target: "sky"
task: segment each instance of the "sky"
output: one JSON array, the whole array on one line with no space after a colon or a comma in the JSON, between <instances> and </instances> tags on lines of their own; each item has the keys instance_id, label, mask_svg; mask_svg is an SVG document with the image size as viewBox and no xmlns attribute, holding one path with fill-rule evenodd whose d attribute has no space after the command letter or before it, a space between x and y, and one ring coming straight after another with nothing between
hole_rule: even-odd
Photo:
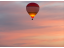
<instances>
[{"instance_id":1,"label":"sky","mask_svg":"<svg viewBox=\"0 0 64 48\"><path fill-rule=\"evenodd\" d=\"M0 47L64 47L64 1L0 1ZM38 4L40 8L38 13L34 18L32 21L31 18L27 12L26 9L27 4L31 3L32 2L36 3Z\"/></svg>"}]
</instances>

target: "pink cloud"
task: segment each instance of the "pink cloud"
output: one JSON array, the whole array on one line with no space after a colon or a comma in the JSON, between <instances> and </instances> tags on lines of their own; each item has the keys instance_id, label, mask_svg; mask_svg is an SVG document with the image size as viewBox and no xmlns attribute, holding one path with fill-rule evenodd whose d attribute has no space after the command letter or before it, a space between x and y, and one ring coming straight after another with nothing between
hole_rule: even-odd
<instances>
[{"instance_id":1,"label":"pink cloud","mask_svg":"<svg viewBox=\"0 0 64 48\"><path fill-rule=\"evenodd\" d=\"M43 3L42 1L40 4L40 8L45 8L43 7L48 6L48 8L51 4L52 7L55 3L59 3L58 5L60 4L61 6L60 2L61 3L64 3L63 1L53 1L49 2L45 3L47 2Z\"/></svg>"},{"instance_id":2,"label":"pink cloud","mask_svg":"<svg viewBox=\"0 0 64 48\"><path fill-rule=\"evenodd\" d=\"M59 13L56 9L57 12L53 12L53 10L51 11L52 10L49 11L48 9L51 9L49 8L46 10L47 9L40 10L39 12L35 17L33 21L29 19L31 18L30 17L26 11L25 7L18 5L20 4L13 3L13 5L9 6L7 4L7 2L5 2L1 4L4 5L6 4L8 6L5 6L5 7L0 9L2 14L1 15L2 18L0 18L0 46L63 46L64 38L64 32L63 27L64 29L64 23L63 22L64 20L62 19L63 17L63 11L61 11L58 9L60 11ZM43 5L44 6L51 4L55 4L57 2L49 2ZM55 9L53 7L54 11Z\"/></svg>"}]
</instances>

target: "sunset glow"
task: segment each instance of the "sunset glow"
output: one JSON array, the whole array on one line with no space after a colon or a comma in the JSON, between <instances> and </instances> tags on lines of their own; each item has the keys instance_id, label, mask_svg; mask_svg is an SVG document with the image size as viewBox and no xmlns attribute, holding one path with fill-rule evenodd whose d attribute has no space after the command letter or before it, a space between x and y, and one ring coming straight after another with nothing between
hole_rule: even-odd
<instances>
[{"instance_id":1,"label":"sunset glow","mask_svg":"<svg viewBox=\"0 0 64 48\"><path fill-rule=\"evenodd\" d=\"M31 1L0 1L0 47L64 47L64 1L60 2L62 1L33 1L36 3L40 6L39 12L37 14L35 13L30 13L28 14L26 10L26 7L28 3L31 3ZM31 15L33 19L34 16L34 20L31 20Z\"/></svg>"}]
</instances>

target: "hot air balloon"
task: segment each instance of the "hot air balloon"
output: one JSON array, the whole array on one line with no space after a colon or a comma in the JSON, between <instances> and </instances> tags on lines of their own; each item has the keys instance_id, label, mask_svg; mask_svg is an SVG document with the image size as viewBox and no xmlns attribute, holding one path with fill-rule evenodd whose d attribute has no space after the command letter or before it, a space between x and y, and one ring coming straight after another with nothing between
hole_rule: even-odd
<instances>
[{"instance_id":1,"label":"hot air balloon","mask_svg":"<svg viewBox=\"0 0 64 48\"><path fill-rule=\"evenodd\" d=\"M26 7L26 9L29 15L30 15L32 19L33 21L33 19L38 12L39 10L39 5L36 3L29 3Z\"/></svg>"}]
</instances>

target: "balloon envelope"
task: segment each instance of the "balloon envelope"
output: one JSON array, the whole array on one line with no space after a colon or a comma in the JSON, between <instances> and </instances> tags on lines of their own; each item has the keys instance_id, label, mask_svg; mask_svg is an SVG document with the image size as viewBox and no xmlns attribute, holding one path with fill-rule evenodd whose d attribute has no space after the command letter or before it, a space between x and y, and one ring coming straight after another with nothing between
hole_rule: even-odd
<instances>
[{"instance_id":1,"label":"balloon envelope","mask_svg":"<svg viewBox=\"0 0 64 48\"><path fill-rule=\"evenodd\" d=\"M39 5L35 3L29 3L26 7L26 9L28 13L31 17L32 18L34 18L37 13L38 13L39 9Z\"/></svg>"}]
</instances>

